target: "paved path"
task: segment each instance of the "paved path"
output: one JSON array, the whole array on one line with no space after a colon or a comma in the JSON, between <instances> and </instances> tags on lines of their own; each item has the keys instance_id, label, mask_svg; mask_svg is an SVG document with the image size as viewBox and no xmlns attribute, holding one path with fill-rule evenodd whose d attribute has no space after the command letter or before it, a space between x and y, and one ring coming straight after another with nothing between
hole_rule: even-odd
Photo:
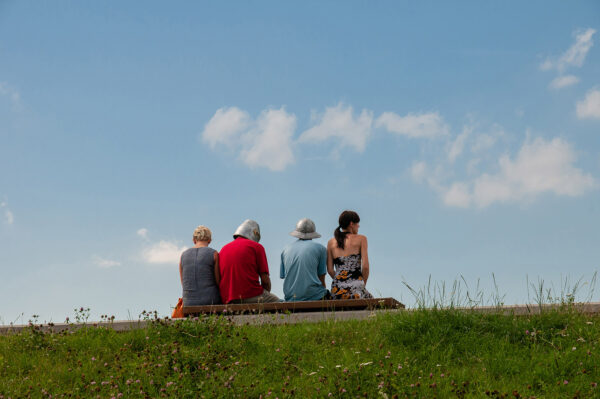
<instances>
[{"instance_id":1,"label":"paved path","mask_svg":"<svg viewBox=\"0 0 600 399\"><path fill-rule=\"evenodd\" d=\"M382 314L392 312L413 311L410 309L395 309L391 310L361 310L334 312L313 312L282 314L273 313L267 314L237 315L225 316L237 325L284 324L292 324L304 322L337 322L351 320L362 320ZM494 313L499 311L507 315L521 315L536 314L559 307L556 305L545 305L541 307L537 305L510 305L512 306L492 307L460 308L461 310L488 313ZM111 328L117 331L126 331L131 329L147 327L148 321L138 320L136 321L90 322L87 326ZM38 326L45 331L59 332L69 329L79 329L86 324L71 324L57 323L55 324L46 324ZM591 314L600 314L600 302L595 303L577 304L573 306L580 312ZM0 334L17 333L29 327L28 325L12 325L7 326L0 326Z\"/></svg>"}]
</instances>

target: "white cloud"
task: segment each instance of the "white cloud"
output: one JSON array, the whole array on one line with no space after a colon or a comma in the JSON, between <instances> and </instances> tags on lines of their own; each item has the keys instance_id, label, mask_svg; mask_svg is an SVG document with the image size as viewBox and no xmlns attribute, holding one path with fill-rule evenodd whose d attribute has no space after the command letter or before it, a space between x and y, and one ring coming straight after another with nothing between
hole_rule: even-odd
<instances>
[{"instance_id":1,"label":"white cloud","mask_svg":"<svg viewBox=\"0 0 600 399\"><path fill-rule=\"evenodd\" d=\"M575 84L579 82L579 78L573 75L565 75L563 76L559 76L552 80L549 86L552 89L559 89L567 87Z\"/></svg>"},{"instance_id":2,"label":"white cloud","mask_svg":"<svg viewBox=\"0 0 600 399\"><path fill-rule=\"evenodd\" d=\"M146 228L141 228L136 231L137 235L145 239L147 239L148 231Z\"/></svg>"},{"instance_id":3,"label":"white cloud","mask_svg":"<svg viewBox=\"0 0 600 399\"><path fill-rule=\"evenodd\" d=\"M246 146L241 153L241 159L248 165L252 167L265 167L273 171L282 171L295 160L292 148L292 137L296 127L296 116L288 113L282 108L278 110L272 109L263 111L258 118L256 122L256 126L246 134L245 138Z\"/></svg>"},{"instance_id":4,"label":"white cloud","mask_svg":"<svg viewBox=\"0 0 600 399\"><path fill-rule=\"evenodd\" d=\"M221 144L228 146L233 146L239 140L239 136L251 125L251 119L248 113L236 107L218 109L213 116L205 126L202 135L202 139L206 142L214 149L216 145Z\"/></svg>"},{"instance_id":5,"label":"white cloud","mask_svg":"<svg viewBox=\"0 0 600 399\"><path fill-rule=\"evenodd\" d=\"M479 207L485 207L495 202L523 201L530 201L539 195L545 193L551 193L564 196L579 196L596 186L596 180L590 175L573 166L576 156L569 143L559 138L555 138L548 142L540 137L534 140L525 142L514 161L506 154L499 159L500 172L494 175L483 174L473 182L472 200Z\"/></svg>"},{"instance_id":6,"label":"white cloud","mask_svg":"<svg viewBox=\"0 0 600 399\"><path fill-rule=\"evenodd\" d=\"M278 109L269 109L262 111L257 119L253 120L247 112L235 107L219 109L206 125L201 135L203 141L207 143L213 149L218 145L222 145L240 152L240 159L246 164L252 167L265 167L273 171L280 171L284 169L295 161L292 146L292 137L296 128L296 118L294 114L287 113L284 108Z\"/></svg>"},{"instance_id":7,"label":"white cloud","mask_svg":"<svg viewBox=\"0 0 600 399\"><path fill-rule=\"evenodd\" d=\"M92 262L97 266L101 268L110 268L114 267L122 265L121 264L121 262L116 261L103 258L99 256L95 255L93 256L92 257Z\"/></svg>"},{"instance_id":8,"label":"white cloud","mask_svg":"<svg viewBox=\"0 0 600 399\"><path fill-rule=\"evenodd\" d=\"M0 82L0 95L5 96L9 99L13 110L18 110L21 105L21 99L19 91L11 87L5 82Z\"/></svg>"},{"instance_id":9,"label":"white cloud","mask_svg":"<svg viewBox=\"0 0 600 399\"><path fill-rule=\"evenodd\" d=\"M494 146L497 141L499 136L503 134L502 132L498 132L494 134L485 134L487 133L477 135L474 140L473 144L471 146L471 151L475 153L485 151L489 149Z\"/></svg>"},{"instance_id":10,"label":"white cloud","mask_svg":"<svg viewBox=\"0 0 600 399\"><path fill-rule=\"evenodd\" d=\"M175 243L168 241L162 240L147 248L142 251L142 258L145 262L153 264L179 264L180 257L183 251L189 248L184 246L180 247Z\"/></svg>"},{"instance_id":11,"label":"white cloud","mask_svg":"<svg viewBox=\"0 0 600 399\"><path fill-rule=\"evenodd\" d=\"M596 119L600 119L600 90L596 89L588 91L584 100L577 102L576 108L576 112L579 119L592 118Z\"/></svg>"},{"instance_id":12,"label":"white cloud","mask_svg":"<svg viewBox=\"0 0 600 399\"><path fill-rule=\"evenodd\" d=\"M6 222L7 224L12 225L14 222L14 217L13 213L9 210L5 210L5 216Z\"/></svg>"},{"instance_id":13,"label":"white cloud","mask_svg":"<svg viewBox=\"0 0 600 399\"><path fill-rule=\"evenodd\" d=\"M382 127L390 132L406 136L410 138L433 138L448 134L448 128L443 119L437 112L418 114L412 114L410 113L403 117L393 112L385 112L376 120L376 127Z\"/></svg>"},{"instance_id":14,"label":"white cloud","mask_svg":"<svg viewBox=\"0 0 600 399\"><path fill-rule=\"evenodd\" d=\"M5 224L12 225L14 222L14 215L10 209L8 208L8 204L6 201L2 201L1 203L0 201L0 208L3 208L4 212Z\"/></svg>"},{"instance_id":15,"label":"white cloud","mask_svg":"<svg viewBox=\"0 0 600 399\"><path fill-rule=\"evenodd\" d=\"M467 184L460 182L455 182L446 190L442 193L443 201L447 206L451 206L465 208L469 207L471 203L471 195Z\"/></svg>"},{"instance_id":16,"label":"white cloud","mask_svg":"<svg viewBox=\"0 0 600 399\"><path fill-rule=\"evenodd\" d=\"M422 161L418 161L420 162L415 162L411 168L410 173L412 177L415 181L420 183L424 181L427 177L428 175L427 164Z\"/></svg>"},{"instance_id":17,"label":"white cloud","mask_svg":"<svg viewBox=\"0 0 600 399\"><path fill-rule=\"evenodd\" d=\"M355 117L352 107L341 103L334 107L327 107L324 114L320 116L313 116L317 123L312 127L302 133L297 142L314 142L319 143L331 139L336 139L339 148L346 146L353 148L359 152L363 152L366 147L366 143L372 132L373 112L363 109L359 115Z\"/></svg>"},{"instance_id":18,"label":"white cloud","mask_svg":"<svg viewBox=\"0 0 600 399\"><path fill-rule=\"evenodd\" d=\"M455 140L451 142L447 149L447 155L449 162L453 163L462 153L464 148L465 143L468 137L471 133L473 129L470 127L464 127L462 133L457 136Z\"/></svg>"},{"instance_id":19,"label":"white cloud","mask_svg":"<svg viewBox=\"0 0 600 399\"><path fill-rule=\"evenodd\" d=\"M547 70L554 69L561 73L569 67L580 67L582 66L588 52L593 45L593 36L597 30L589 28L584 31L580 30L574 33L575 39L575 43L564 53L556 59L548 58L539 66L543 70Z\"/></svg>"},{"instance_id":20,"label":"white cloud","mask_svg":"<svg viewBox=\"0 0 600 399\"><path fill-rule=\"evenodd\" d=\"M416 162L411 169L411 176L418 182L425 182L440 195L444 204L448 206L467 208L473 206L484 208L494 203L523 202L530 202L534 200L540 195L547 193L552 193L559 196L569 196L573 197L582 195L586 192L597 187L597 182L592 176L575 167L576 155L569 143L558 137L548 141L541 138L525 141L514 159L507 155L501 156L498 161L498 173L483 173L476 177L467 181L456 181L444 185L439 172L433 173L428 170L424 162ZM474 169L475 165L468 162L468 168ZM475 163L480 163L478 158Z\"/></svg>"}]
</instances>

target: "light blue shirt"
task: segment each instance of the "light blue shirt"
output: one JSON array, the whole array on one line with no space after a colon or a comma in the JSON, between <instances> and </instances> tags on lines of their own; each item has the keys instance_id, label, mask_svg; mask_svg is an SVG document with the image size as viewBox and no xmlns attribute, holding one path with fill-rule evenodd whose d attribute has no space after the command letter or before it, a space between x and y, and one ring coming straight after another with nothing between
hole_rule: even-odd
<instances>
[{"instance_id":1,"label":"light blue shirt","mask_svg":"<svg viewBox=\"0 0 600 399\"><path fill-rule=\"evenodd\" d=\"M327 255L326 248L322 245L311 240L300 240L300 239L286 246L281 255L280 278L285 279L283 290L284 288L285 301L300 301L321 300L327 291L317 276L326 274L326 261Z\"/></svg>"}]
</instances>

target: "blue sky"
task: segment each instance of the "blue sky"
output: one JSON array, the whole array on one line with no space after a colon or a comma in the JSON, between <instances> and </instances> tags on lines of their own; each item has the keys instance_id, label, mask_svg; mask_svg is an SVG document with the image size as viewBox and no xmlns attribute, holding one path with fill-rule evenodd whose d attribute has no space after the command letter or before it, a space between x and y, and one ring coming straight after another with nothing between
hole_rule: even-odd
<instances>
[{"instance_id":1,"label":"blue sky","mask_svg":"<svg viewBox=\"0 0 600 399\"><path fill-rule=\"evenodd\" d=\"M198 224L212 228L214 248L220 249L246 217L259 221L277 295L282 295L282 282L277 277L279 256L298 218L311 217L327 242L343 209L354 209L361 215L361 232L369 238L371 265L370 291L412 304L414 300L401 281L421 288L431 278L449 284L462 275L472 287L478 278L489 296L493 272L507 304L527 301L527 280L553 283L557 292L564 279L589 281L600 266L600 54L598 43L600 5L595 1L569 2L259 2L103 3L5 1L0 3L0 322L25 322L35 313L43 320L63 321L78 306L90 306L93 315L110 314L127 319L152 308L165 315L180 295L177 259Z\"/></svg>"}]
</instances>

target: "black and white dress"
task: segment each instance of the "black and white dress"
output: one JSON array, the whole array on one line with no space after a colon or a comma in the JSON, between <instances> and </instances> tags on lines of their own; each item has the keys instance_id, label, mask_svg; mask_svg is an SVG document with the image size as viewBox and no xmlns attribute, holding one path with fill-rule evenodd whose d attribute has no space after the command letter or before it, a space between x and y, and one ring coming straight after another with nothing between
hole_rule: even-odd
<instances>
[{"instance_id":1,"label":"black and white dress","mask_svg":"<svg viewBox=\"0 0 600 399\"><path fill-rule=\"evenodd\" d=\"M338 257L333 260L335 271L335 277L332 282L331 295L336 299L349 299L374 298L366 289L361 270L361 254L354 254L352 255Z\"/></svg>"}]
</instances>

